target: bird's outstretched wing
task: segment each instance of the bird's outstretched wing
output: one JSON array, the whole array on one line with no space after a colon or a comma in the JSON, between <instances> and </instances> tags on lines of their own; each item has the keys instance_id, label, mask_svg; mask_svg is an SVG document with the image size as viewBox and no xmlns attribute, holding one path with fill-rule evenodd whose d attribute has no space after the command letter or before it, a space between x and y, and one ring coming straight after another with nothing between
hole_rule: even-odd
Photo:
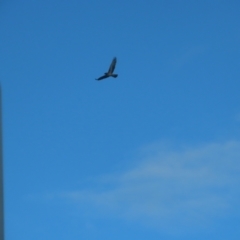
<instances>
[{"instance_id":1,"label":"bird's outstretched wing","mask_svg":"<svg viewBox=\"0 0 240 240\"><path fill-rule=\"evenodd\" d=\"M114 70L116 65L117 59L118 58L114 57L107 73L106 73L102 76L96 79L96 80L100 80L110 77L110 76L115 78L119 75L115 74L113 74Z\"/></svg>"},{"instance_id":2,"label":"bird's outstretched wing","mask_svg":"<svg viewBox=\"0 0 240 240\"><path fill-rule=\"evenodd\" d=\"M108 74L112 74L114 71L116 65L117 59L118 58L114 57L108 71Z\"/></svg>"},{"instance_id":3,"label":"bird's outstretched wing","mask_svg":"<svg viewBox=\"0 0 240 240\"><path fill-rule=\"evenodd\" d=\"M104 75L100 77L95 80L100 80L110 77L108 75Z\"/></svg>"}]
</instances>

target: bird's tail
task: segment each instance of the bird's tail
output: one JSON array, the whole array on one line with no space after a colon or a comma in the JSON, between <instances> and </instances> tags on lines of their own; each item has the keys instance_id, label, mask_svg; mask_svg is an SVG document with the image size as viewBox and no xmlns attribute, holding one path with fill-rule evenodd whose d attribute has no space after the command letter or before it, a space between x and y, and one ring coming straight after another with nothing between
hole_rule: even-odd
<instances>
[{"instance_id":1,"label":"bird's tail","mask_svg":"<svg viewBox=\"0 0 240 240\"><path fill-rule=\"evenodd\" d=\"M118 74L112 74L112 78L113 76L114 78L118 77Z\"/></svg>"}]
</instances>

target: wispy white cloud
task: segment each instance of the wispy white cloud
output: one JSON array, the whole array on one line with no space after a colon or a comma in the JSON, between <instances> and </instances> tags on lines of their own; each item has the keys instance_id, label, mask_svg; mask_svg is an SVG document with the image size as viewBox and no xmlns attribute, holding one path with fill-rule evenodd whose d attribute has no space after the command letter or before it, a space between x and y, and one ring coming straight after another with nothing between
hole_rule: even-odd
<instances>
[{"instance_id":1,"label":"wispy white cloud","mask_svg":"<svg viewBox=\"0 0 240 240\"><path fill-rule=\"evenodd\" d=\"M240 180L240 142L232 141L231 142L211 144L178 150L165 149L160 145L156 145L153 151L148 153L140 163L131 169L116 175L102 176L106 180L102 183L101 190L92 189L71 191L63 193L62 197L82 206L94 209L95 213L114 216L134 220L164 228L169 228L180 229L184 226L206 226L217 218L225 216L233 212L235 207L239 206L240 194L239 184Z\"/></svg>"}]
</instances>

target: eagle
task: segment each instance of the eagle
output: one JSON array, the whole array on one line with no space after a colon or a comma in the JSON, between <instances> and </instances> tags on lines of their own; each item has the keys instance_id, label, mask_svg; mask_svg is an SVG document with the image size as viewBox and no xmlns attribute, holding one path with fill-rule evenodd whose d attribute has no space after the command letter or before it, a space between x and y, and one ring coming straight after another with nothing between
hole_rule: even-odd
<instances>
[{"instance_id":1,"label":"eagle","mask_svg":"<svg viewBox=\"0 0 240 240\"><path fill-rule=\"evenodd\" d=\"M110 77L110 76L115 78L119 75L117 74L115 74L113 73L117 62L117 58L115 57L114 57L110 66L108 72L107 72L102 76L96 79L96 80L100 80Z\"/></svg>"}]
</instances>

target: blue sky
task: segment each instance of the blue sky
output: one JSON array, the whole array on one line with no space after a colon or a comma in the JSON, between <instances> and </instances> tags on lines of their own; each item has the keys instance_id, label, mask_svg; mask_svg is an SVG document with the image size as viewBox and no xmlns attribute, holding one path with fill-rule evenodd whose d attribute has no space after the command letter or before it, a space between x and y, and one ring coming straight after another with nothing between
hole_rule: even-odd
<instances>
[{"instance_id":1,"label":"blue sky","mask_svg":"<svg viewBox=\"0 0 240 240\"><path fill-rule=\"evenodd\" d=\"M153 1L79 1L75 0L7 1L0 3L0 76L3 94L5 218L6 239L40 240L45 239L168 239L212 239L239 239L240 203L240 93L240 30L239 1ZM119 74L118 79L110 78L99 82L94 80L107 70L114 55L118 58L115 72Z\"/></svg>"}]
</instances>

